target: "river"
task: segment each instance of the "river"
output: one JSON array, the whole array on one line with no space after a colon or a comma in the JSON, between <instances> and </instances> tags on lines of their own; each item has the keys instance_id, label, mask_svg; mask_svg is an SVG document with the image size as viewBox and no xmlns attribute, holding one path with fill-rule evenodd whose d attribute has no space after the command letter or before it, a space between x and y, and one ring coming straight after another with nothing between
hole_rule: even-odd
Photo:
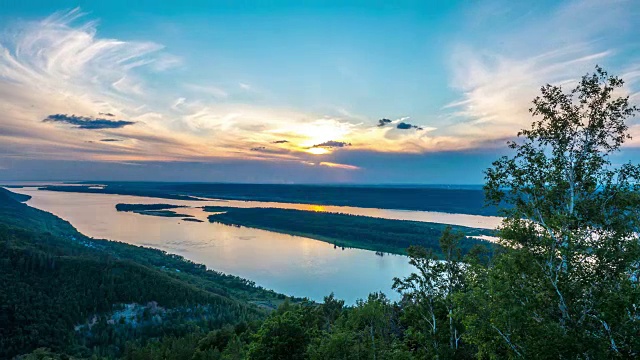
<instances>
[{"instance_id":1,"label":"river","mask_svg":"<svg viewBox=\"0 0 640 360\"><path fill-rule=\"evenodd\" d=\"M155 248L183 256L195 262L205 264L208 268L249 279L264 287L286 294L319 301L332 292L338 297L350 304L374 291L382 291L394 300L400 298L391 288L394 277L407 276L412 270L405 256L387 254L380 256L368 250L336 248L331 244L307 238L248 228L227 226L207 222L207 213L198 207L206 205L215 205L245 207L274 207L318 211L326 211L404 220L428 221L486 228L495 228L500 218L469 215L347 207L243 201L185 201L121 195L59 192L38 190L34 187L9 189L15 192L33 196L27 203L31 206L50 212L66 220L87 236L118 241ZM200 223L184 221L178 218L147 216L129 212L117 212L114 206L119 203L153 204L164 203L191 206L187 208L175 209L180 213L186 213L205 222Z\"/></svg>"}]
</instances>

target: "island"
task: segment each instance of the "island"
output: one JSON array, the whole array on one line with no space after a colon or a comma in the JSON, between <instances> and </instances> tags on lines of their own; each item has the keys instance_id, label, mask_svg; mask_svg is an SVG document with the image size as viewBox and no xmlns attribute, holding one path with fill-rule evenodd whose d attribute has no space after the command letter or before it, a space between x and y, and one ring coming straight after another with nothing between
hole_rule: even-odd
<instances>
[{"instance_id":1,"label":"island","mask_svg":"<svg viewBox=\"0 0 640 360\"><path fill-rule=\"evenodd\" d=\"M116 205L116 210L120 212L132 212L143 215L163 217L169 217L192 218L192 215L178 213L174 211L169 209L181 208L185 208L186 206L167 204L128 204L120 203Z\"/></svg>"},{"instance_id":2,"label":"island","mask_svg":"<svg viewBox=\"0 0 640 360\"><path fill-rule=\"evenodd\" d=\"M210 222L234 226L242 226L266 230L281 233L306 237L330 243L337 247L350 247L388 253L407 255L406 249L413 245L420 245L439 253L439 239L444 229L449 225L437 223L386 219L334 213L274 208L242 208L214 206L204 206L205 211L215 213L208 217ZM466 238L461 245L462 251L467 253L474 245L484 245L491 249L498 245L485 241L472 236L494 236L496 231L460 226L451 226L453 230L463 232Z\"/></svg>"}]
</instances>

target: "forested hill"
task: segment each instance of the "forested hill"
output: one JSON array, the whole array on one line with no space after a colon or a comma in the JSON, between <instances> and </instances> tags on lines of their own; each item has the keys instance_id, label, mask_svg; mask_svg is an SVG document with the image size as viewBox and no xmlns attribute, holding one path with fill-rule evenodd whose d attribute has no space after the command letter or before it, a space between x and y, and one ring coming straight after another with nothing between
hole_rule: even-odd
<instances>
[{"instance_id":1,"label":"forested hill","mask_svg":"<svg viewBox=\"0 0 640 360\"><path fill-rule=\"evenodd\" d=\"M69 235L76 235L77 231L67 222L50 214L21 203L31 198L27 196L11 192L3 188L0 188L0 224L27 229L31 229L51 233L58 236Z\"/></svg>"},{"instance_id":2,"label":"forested hill","mask_svg":"<svg viewBox=\"0 0 640 360\"><path fill-rule=\"evenodd\" d=\"M20 201L25 199L0 187L0 325L0 358L8 358L44 347L63 353L79 356L120 356L126 343L141 344L152 338L171 335L179 336L196 331L206 331L226 325L258 320L265 316L265 312L251 302L278 303L284 296L257 287L249 281L208 270L203 266L164 252L111 241L90 239L77 232L69 223L49 213L32 208Z\"/></svg>"}]
</instances>

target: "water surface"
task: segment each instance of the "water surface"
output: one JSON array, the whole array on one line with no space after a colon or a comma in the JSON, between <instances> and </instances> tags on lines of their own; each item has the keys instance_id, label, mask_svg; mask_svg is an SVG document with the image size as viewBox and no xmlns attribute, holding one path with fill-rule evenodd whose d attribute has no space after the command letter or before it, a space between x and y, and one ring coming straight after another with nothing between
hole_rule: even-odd
<instances>
[{"instance_id":1,"label":"water surface","mask_svg":"<svg viewBox=\"0 0 640 360\"><path fill-rule=\"evenodd\" d=\"M412 272L407 257L387 254L380 256L369 250L335 248L331 244L307 238L283 234L257 229L230 226L207 222L208 214L199 207L209 205L244 207L271 207L315 211L324 211L402 220L427 221L482 228L495 228L501 219L496 217L444 213L285 203L227 200L190 201L123 195L59 192L38 190L32 187L10 189L12 191L33 196L27 203L32 206L52 213L66 220L87 236L118 241L155 248L179 255L218 271L239 276L254 281L259 285L286 294L318 300L332 292L352 305L357 299L366 297L370 292L383 291L393 299L398 299L398 295L391 290L392 278L405 276ZM201 223L184 221L179 218L149 216L115 210L116 203L156 204L163 203L190 206L174 210L205 221Z\"/></svg>"},{"instance_id":2,"label":"water surface","mask_svg":"<svg viewBox=\"0 0 640 360\"><path fill-rule=\"evenodd\" d=\"M227 226L222 224L187 222L177 218L156 217L115 211L116 203L131 203L150 204L162 202L180 205L189 205L194 202L119 195L55 192L37 190L33 188L12 189L12 191L33 196L27 203L31 206L50 212L66 220L87 236L119 241L156 248L180 255L197 263L205 264L208 268L249 279L264 287L286 294L318 300L332 292L350 304L374 291L382 291L395 300L399 297L391 290L392 278L408 275L411 271L405 256L393 255L378 256L373 252L365 250L336 248L331 244L307 238L282 234L256 229ZM207 214L198 208L175 209L205 221Z\"/></svg>"}]
</instances>

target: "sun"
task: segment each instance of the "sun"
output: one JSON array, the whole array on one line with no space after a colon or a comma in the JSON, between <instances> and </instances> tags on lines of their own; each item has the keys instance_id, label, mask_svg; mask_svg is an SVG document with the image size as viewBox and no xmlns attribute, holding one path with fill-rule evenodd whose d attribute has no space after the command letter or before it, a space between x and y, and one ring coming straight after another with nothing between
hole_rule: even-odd
<instances>
[{"instance_id":1,"label":"sun","mask_svg":"<svg viewBox=\"0 0 640 360\"><path fill-rule=\"evenodd\" d=\"M330 152L330 150L326 148L317 147L313 147L305 150L307 152L311 154L317 155L321 155L326 154Z\"/></svg>"},{"instance_id":2,"label":"sun","mask_svg":"<svg viewBox=\"0 0 640 360\"><path fill-rule=\"evenodd\" d=\"M333 151L330 146L322 145L328 142L347 141L348 137L352 130L353 125L349 123L343 122L333 119L320 119L307 123L287 124L287 126L273 131L272 132L280 134L286 134L290 137L296 139L289 148L315 155L322 155L332 153Z\"/></svg>"}]
</instances>

